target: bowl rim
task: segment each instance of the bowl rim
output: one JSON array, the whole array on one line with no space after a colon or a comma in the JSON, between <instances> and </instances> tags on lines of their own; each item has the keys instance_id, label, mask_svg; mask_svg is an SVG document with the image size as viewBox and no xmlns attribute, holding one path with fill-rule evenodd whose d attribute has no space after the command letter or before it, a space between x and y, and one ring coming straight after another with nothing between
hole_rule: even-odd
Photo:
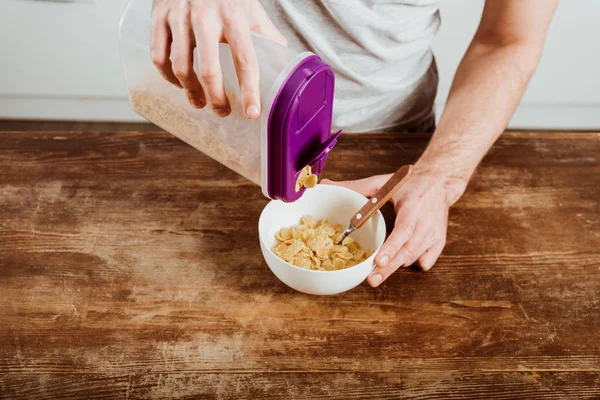
<instances>
[{"instance_id":1,"label":"bowl rim","mask_svg":"<svg viewBox=\"0 0 600 400\"><path fill-rule=\"evenodd\" d=\"M274 202L278 202L281 200L270 200L260 213L258 224L259 237L259 241L263 248L267 248L269 252L284 264L291 267L308 273L327 274L343 273L362 266L370 260L374 261L375 256L377 255L380 249L385 242L386 234L384 234L384 238L382 242L368 259L351 267L338 270L329 271L315 270L298 267L282 259L278 256L264 243L263 236L260 230L260 223L267 208ZM344 187L335 185L318 183L317 187L322 187L335 188L332 190L339 190L348 192L362 197L366 203L369 199L357 191ZM371 218L381 218L385 230L385 220L379 209ZM376 267L373 261L373 264L369 273L373 271Z\"/></svg>"}]
</instances>

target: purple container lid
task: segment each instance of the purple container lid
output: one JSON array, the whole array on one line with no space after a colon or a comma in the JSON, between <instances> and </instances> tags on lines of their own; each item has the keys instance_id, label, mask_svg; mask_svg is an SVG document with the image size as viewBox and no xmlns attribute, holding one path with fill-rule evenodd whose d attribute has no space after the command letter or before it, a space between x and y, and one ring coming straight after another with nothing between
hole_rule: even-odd
<instances>
[{"instance_id":1,"label":"purple container lid","mask_svg":"<svg viewBox=\"0 0 600 400\"><path fill-rule=\"evenodd\" d=\"M311 165L314 174L319 174L324 168L328 153L334 146L341 131L334 134L331 133L335 79L332 69L314 54L303 59L291 72L285 80L274 99L267 126L268 176L267 190L270 198L292 203L301 197L306 188L296 192L295 187L299 175L304 166Z\"/></svg>"}]
</instances>

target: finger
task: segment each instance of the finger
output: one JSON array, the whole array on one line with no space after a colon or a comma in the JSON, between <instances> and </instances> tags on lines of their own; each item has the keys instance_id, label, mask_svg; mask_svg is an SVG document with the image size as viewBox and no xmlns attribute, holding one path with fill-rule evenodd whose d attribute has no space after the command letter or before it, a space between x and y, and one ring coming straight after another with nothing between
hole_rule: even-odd
<instances>
[{"instance_id":1,"label":"finger","mask_svg":"<svg viewBox=\"0 0 600 400\"><path fill-rule=\"evenodd\" d=\"M272 22L268 15L259 3L255 1L252 11L252 23L250 27L251 30L264 36L284 46L287 46L287 40L284 35L280 32Z\"/></svg>"},{"instance_id":2,"label":"finger","mask_svg":"<svg viewBox=\"0 0 600 400\"><path fill-rule=\"evenodd\" d=\"M193 57L193 50L194 46L193 37L193 33L191 27L187 21L187 16L184 20L179 22L176 26L171 28L173 36L173 72L185 90L189 101L191 105L197 108L203 108L206 104L206 100L205 95L197 75L193 67L194 62Z\"/></svg>"},{"instance_id":3,"label":"finger","mask_svg":"<svg viewBox=\"0 0 600 400\"><path fill-rule=\"evenodd\" d=\"M391 174L385 175L380 175L362 179L357 180L341 181L334 181L325 179L320 183L334 185L348 188L360 193L366 197L372 197L379 189L389 178Z\"/></svg>"},{"instance_id":4,"label":"finger","mask_svg":"<svg viewBox=\"0 0 600 400\"><path fill-rule=\"evenodd\" d=\"M435 263L441 254L445 245L445 237L444 239L439 240L432 245L418 260L419 266L423 271L427 271L432 268Z\"/></svg>"},{"instance_id":5,"label":"finger","mask_svg":"<svg viewBox=\"0 0 600 400\"><path fill-rule=\"evenodd\" d=\"M371 273L368 278L368 282L372 287L376 287L384 281L396 271L402 264L395 262L396 258L395 255L391 260L387 254L379 255L376 258L377 265ZM385 242L388 243L389 239Z\"/></svg>"},{"instance_id":6,"label":"finger","mask_svg":"<svg viewBox=\"0 0 600 400\"><path fill-rule=\"evenodd\" d=\"M232 15L230 18L225 19L225 37L231 49L241 92L242 107L245 113L248 117L253 119L260 116L259 66L252 40L250 35L249 28L244 19Z\"/></svg>"},{"instance_id":7,"label":"finger","mask_svg":"<svg viewBox=\"0 0 600 400\"><path fill-rule=\"evenodd\" d=\"M166 15L161 11L157 10L153 12L152 21L151 52L151 57L152 61L164 79L176 86L182 89L182 86L172 71L172 64L170 59L172 36L166 20Z\"/></svg>"},{"instance_id":8,"label":"finger","mask_svg":"<svg viewBox=\"0 0 600 400\"><path fill-rule=\"evenodd\" d=\"M384 281L402 265L394 261L398 251L410 238L410 232L413 230L404 228L400 229L395 228L390 235L382 247L376 258L376 266L368 278L368 282L373 288L379 285Z\"/></svg>"},{"instance_id":9,"label":"finger","mask_svg":"<svg viewBox=\"0 0 600 400\"><path fill-rule=\"evenodd\" d=\"M199 74L201 82L215 115L222 117L229 115L231 111L230 104L225 92L221 67L219 59L219 40L220 38L219 27L209 23L204 22L211 19L207 16L199 15L193 17L193 21L196 43L197 54L199 61Z\"/></svg>"},{"instance_id":10,"label":"finger","mask_svg":"<svg viewBox=\"0 0 600 400\"><path fill-rule=\"evenodd\" d=\"M401 266L407 267L411 265L420 257L436 242L433 233L429 230L428 225L420 224L416 227L415 232L390 262L390 266L397 268Z\"/></svg>"},{"instance_id":11,"label":"finger","mask_svg":"<svg viewBox=\"0 0 600 400\"><path fill-rule=\"evenodd\" d=\"M413 235L416 225L416 215L413 208L410 204L406 204L404 207L400 207L397 214L394 228L386 241L381 247L375 259L377 266L384 269L388 267L389 262L395 257L398 252L407 242Z\"/></svg>"}]
</instances>

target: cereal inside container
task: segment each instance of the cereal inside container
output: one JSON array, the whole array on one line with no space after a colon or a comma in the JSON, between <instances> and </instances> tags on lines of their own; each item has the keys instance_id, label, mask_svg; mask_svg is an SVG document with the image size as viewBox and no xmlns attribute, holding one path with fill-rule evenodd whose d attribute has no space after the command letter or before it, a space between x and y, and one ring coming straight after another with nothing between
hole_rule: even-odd
<instances>
[{"instance_id":1,"label":"cereal inside container","mask_svg":"<svg viewBox=\"0 0 600 400\"><path fill-rule=\"evenodd\" d=\"M322 171L328 154L335 144L338 133L331 135L334 78L332 70L317 56L309 52L299 53L253 33L252 38L259 63L262 110L260 119L250 120L244 115L240 101L240 90L231 52L227 44L220 44L219 51L225 89L231 104L231 114L224 118L216 117L208 108L196 109L189 104L184 91L165 81L152 62L150 54L152 0L131 0L123 16L120 27L120 49L132 106L137 113L197 149L261 187L265 197L291 202L297 200L307 188L315 183L316 177L299 187L297 182L305 180L307 167L314 176ZM196 57L194 68L198 72L198 62Z\"/></svg>"}]
</instances>

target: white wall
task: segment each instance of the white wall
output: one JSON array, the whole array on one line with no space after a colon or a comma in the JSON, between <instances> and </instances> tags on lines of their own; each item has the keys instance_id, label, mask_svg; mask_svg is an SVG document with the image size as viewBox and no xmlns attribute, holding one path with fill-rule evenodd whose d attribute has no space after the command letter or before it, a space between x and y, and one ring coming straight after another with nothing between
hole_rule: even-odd
<instances>
[{"instance_id":1,"label":"white wall","mask_svg":"<svg viewBox=\"0 0 600 400\"><path fill-rule=\"evenodd\" d=\"M117 25L127 0L66 0L46 1L0 0L0 118L80 119L125 121L140 120L131 110L128 104L117 44ZM520 107L511 123L511 127L521 128L600 129L600 26L596 23L600 16L600 0L562 0L552 24L543 58ZM438 61L441 79L437 104L442 109L454 71L476 28L484 0L445 0L442 4L442 27L434 48Z\"/></svg>"},{"instance_id":2,"label":"white wall","mask_svg":"<svg viewBox=\"0 0 600 400\"><path fill-rule=\"evenodd\" d=\"M118 46L118 22L127 2L122 0L25 1L21 0L0 0L0 117L64 119L141 120L132 112L127 100L127 92L122 71Z\"/></svg>"},{"instance_id":3,"label":"white wall","mask_svg":"<svg viewBox=\"0 0 600 400\"><path fill-rule=\"evenodd\" d=\"M529 128L596 129L600 128L600 23L600 0L562 0L552 22L540 64L510 125L515 128ZM442 6L442 26L434 46L440 72L440 81L437 105L440 110L448 93L454 72L477 27L483 6L484 0L445 0Z\"/></svg>"}]
</instances>

